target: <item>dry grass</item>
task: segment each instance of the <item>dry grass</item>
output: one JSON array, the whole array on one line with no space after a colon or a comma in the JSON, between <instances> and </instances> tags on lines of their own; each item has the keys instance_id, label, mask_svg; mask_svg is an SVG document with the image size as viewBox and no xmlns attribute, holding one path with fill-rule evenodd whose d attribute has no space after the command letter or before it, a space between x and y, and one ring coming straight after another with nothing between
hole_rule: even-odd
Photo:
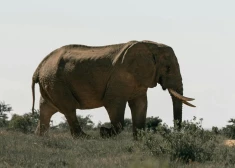
<instances>
[{"instance_id":1,"label":"dry grass","mask_svg":"<svg viewBox=\"0 0 235 168\"><path fill-rule=\"evenodd\" d=\"M133 163L140 160L143 161L153 159L152 155L143 152L139 143L132 140L131 133L124 133L116 138L105 140L100 138L97 133L90 132L94 137L94 139L88 140L74 140L68 132L64 133L58 132L50 132L49 136L41 138L36 136L32 134L27 135L22 133L16 132L8 132L1 129L0 140L0 167L44 167L80 167L78 168L87 167L98 167L102 168L109 167L127 167Z\"/></svg>"},{"instance_id":2,"label":"dry grass","mask_svg":"<svg viewBox=\"0 0 235 168\"><path fill-rule=\"evenodd\" d=\"M224 160L227 154L229 160L229 155L233 153L235 150L231 150L231 153L226 152L229 150L219 151L216 161L202 163L194 162L190 162L189 164L185 164L179 161L171 161L170 156L166 155L154 155L151 150L147 148L142 141L134 141L132 138L132 133L123 131L123 133L116 137L111 139L101 139L99 136L98 131L93 131L87 132L94 137L94 139L88 140L76 140L72 139L70 134L68 131L64 132L60 131L51 131L47 137L38 137L32 134L25 134L18 132L8 131L0 129L0 167L18 167L26 168L39 167L77 167L81 168L85 167L92 168L126 167L137 168L153 168L184 167L188 168L193 167L224 167ZM157 147L158 144L153 144ZM234 167L229 165L227 167Z\"/></svg>"}]
</instances>

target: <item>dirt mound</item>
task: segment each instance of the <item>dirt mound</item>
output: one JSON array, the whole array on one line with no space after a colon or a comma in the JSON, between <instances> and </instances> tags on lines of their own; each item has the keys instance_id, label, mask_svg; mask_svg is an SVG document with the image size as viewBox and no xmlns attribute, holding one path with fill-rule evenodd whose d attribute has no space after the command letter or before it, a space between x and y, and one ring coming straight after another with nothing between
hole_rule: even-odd
<instances>
[{"instance_id":1,"label":"dirt mound","mask_svg":"<svg viewBox=\"0 0 235 168\"><path fill-rule=\"evenodd\" d=\"M224 143L226 146L235 146L235 140L225 140Z\"/></svg>"}]
</instances>

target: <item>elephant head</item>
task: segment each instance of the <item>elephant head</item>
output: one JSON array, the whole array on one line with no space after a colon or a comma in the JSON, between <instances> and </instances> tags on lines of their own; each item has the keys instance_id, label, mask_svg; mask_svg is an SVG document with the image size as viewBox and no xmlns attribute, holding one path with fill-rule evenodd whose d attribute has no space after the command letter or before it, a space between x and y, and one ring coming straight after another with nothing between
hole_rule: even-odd
<instances>
[{"instance_id":1,"label":"elephant head","mask_svg":"<svg viewBox=\"0 0 235 168\"><path fill-rule=\"evenodd\" d=\"M123 57L127 57L127 53L129 52L129 57L134 57L136 58L137 54L139 59L132 59L137 65L131 67L139 67L131 72L136 74L136 78L144 85L151 88L157 86L155 85L160 84L163 90L168 90L171 96L173 104L173 114L176 126L181 127L182 117L182 103L192 107L196 107L188 102L194 100L193 98L183 97L183 86L182 79L178 62L177 58L172 48L166 45L154 42L148 41L143 41L141 42L136 42L130 46L126 52L126 56Z\"/></svg>"},{"instance_id":2,"label":"elephant head","mask_svg":"<svg viewBox=\"0 0 235 168\"><path fill-rule=\"evenodd\" d=\"M195 100L192 98L188 98L183 96L183 86L182 79L180 71L180 69L177 58L172 48L168 46L164 45L158 45L159 47L158 55L154 55L159 61L159 66L158 75L159 75L157 79L158 83L161 85L163 90L169 89L168 90L171 96L173 105L173 110L174 120L178 122L175 123L180 127L181 126L182 118L182 103L192 107L196 107L188 102L189 101Z\"/></svg>"}]
</instances>

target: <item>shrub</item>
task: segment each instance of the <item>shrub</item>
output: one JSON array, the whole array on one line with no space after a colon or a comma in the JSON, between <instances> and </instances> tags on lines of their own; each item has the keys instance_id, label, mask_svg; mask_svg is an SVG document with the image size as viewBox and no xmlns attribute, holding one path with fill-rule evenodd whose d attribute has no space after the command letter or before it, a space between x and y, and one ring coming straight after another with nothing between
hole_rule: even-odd
<instances>
[{"instance_id":1,"label":"shrub","mask_svg":"<svg viewBox=\"0 0 235 168\"><path fill-rule=\"evenodd\" d=\"M225 125L227 126L222 128L222 133L229 138L235 139L235 119L233 119L231 118L228 122L232 124L230 125Z\"/></svg>"},{"instance_id":2,"label":"shrub","mask_svg":"<svg viewBox=\"0 0 235 168\"><path fill-rule=\"evenodd\" d=\"M38 112L35 114L27 113L22 116L15 114L12 116L12 118L9 123L9 129L19 131L25 133L29 133L34 132L35 129L38 121L39 116Z\"/></svg>"},{"instance_id":3,"label":"shrub","mask_svg":"<svg viewBox=\"0 0 235 168\"><path fill-rule=\"evenodd\" d=\"M218 127L214 126L212 128L212 132L214 132L216 134L220 134L220 131Z\"/></svg>"},{"instance_id":4,"label":"shrub","mask_svg":"<svg viewBox=\"0 0 235 168\"><path fill-rule=\"evenodd\" d=\"M9 123L10 122L6 119L8 119L7 114L2 114L0 117L0 127L7 127Z\"/></svg>"},{"instance_id":5,"label":"shrub","mask_svg":"<svg viewBox=\"0 0 235 168\"><path fill-rule=\"evenodd\" d=\"M158 132L157 135L149 134L145 137L144 141L145 145L149 148L152 154L157 155L169 155L172 161L182 161L187 163L192 161L203 162L208 161L212 161L214 152L219 143L219 142L216 138L216 134L212 132L204 130L201 125L202 119L197 123L196 118L194 118L193 121L185 121L182 123L182 127L180 131L174 128L170 128L166 125L161 126L157 128Z\"/></svg>"},{"instance_id":6,"label":"shrub","mask_svg":"<svg viewBox=\"0 0 235 168\"><path fill-rule=\"evenodd\" d=\"M151 116L152 117L147 117L146 120L146 124L147 130L151 131L149 130L151 130L155 132L156 132L158 126L160 126L162 121L159 117L155 117Z\"/></svg>"},{"instance_id":7,"label":"shrub","mask_svg":"<svg viewBox=\"0 0 235 168\"><path fill-rule=\"evenodd\" d=\"M8 104L5 104L5 102L0 102L0 127L6 127L7 126L9 122L7 120L8 118L6 113L12 111L12 107Z\"/></svg>"},{"instance_id":8,"label":"shrub","mask_svg":"<svg viewBox=\"0 0 235 168\"><path fill-rule=\"evenodd\" d=\"M124 126L125 130L129 130L128 131L132 130L132 120L128 118L125 118L124 121Z\"/></svg>"}]
</instances>

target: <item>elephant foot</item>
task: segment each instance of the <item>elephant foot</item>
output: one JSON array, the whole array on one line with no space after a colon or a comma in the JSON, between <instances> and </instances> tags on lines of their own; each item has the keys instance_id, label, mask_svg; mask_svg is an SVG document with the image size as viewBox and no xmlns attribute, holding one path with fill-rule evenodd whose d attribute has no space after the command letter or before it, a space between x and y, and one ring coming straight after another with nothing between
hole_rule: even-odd
<instances>
[{"instance_id":1,"label":"elephant foot","mask_svg":"<svg viewBox=\"0 0 235 168\"><path fill-rule=\"evenodd\" d=\"M74 134L76 133L72 134L72 136L75 140L76 139L92 139L92 136L89 135L83 132L79 133Z\"/></svg>"},{"instance_id":2,"label":"elephant foot","mask_svg":"<svg viewBox=\"0 0 235 168\"><path fill-rule=\"evenodd\" d=\"M113 127L110 128L102 127L100 129L100 136L103 138L109 138L115 136L121 132L121 130L120 129L116 129Z\"/></svg>"},{"instance_id":3,"label":"elephant foot","mask_svg":"<svg viewBox=\"0 0 235 168\"><path fill-rule=\"evenodd\" d=\"M102 127L100 129L100 136L103 138L107 138L111 137L111 133L110 128Z\"/></svg>"},{"instance_id":4,"label":"elephant foot","mask_svg":"<svg viewBox=\"0 0 235 168\"><path fill-rule=\"evenodd\" d=\"M40 121L34 133L38 136L47 136L49 131L49 128L44 125L42 125L41 126Z\"/></svg>"}]
</instances>

